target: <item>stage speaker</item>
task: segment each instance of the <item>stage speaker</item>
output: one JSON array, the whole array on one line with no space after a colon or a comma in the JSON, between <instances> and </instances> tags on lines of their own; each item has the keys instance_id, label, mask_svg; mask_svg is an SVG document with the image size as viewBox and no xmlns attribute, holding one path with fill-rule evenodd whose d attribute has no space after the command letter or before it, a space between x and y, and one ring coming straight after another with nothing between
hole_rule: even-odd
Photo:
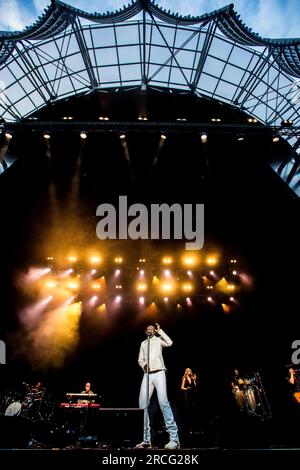
<instances>
[{"instance_id":1,"label":"stage speaker","mask_svg":"<svg viewBox=\"0 0 300 470\"><path fill-rule=\"evenodd\" d=\"M18 449L27 448L30 440L31 433L30 424L25 418L18 416L8 416L0 415L0 449Z\"/></svg>"},{"instance_id":2,"label":"stage speaker","mask_svg":"<svg viewBox=\"0 0 300 470\"><path fill-rule=\"evenodd\" d=\"M115 442L133 444L143 441L143 429L144 413L143 409L137 408L100 408L98 413L97 424L96 422L97 429L95 429L97 435L100 442L115 443Z\"/></svg>"}]
</instances>

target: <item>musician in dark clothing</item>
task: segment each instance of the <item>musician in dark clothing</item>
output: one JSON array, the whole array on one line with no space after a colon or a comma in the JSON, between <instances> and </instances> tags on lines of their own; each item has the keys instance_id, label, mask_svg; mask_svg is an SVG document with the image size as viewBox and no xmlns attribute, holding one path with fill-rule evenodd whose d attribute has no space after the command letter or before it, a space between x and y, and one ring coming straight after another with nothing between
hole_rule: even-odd
<instances>
[{"instance_id":1,"label":"musician in dark clothing","mask_svg":"<svg viewBox=\"0 0 300 470\"><path fill-rule=\"evenodd\" d=\"M197 375L189 368L186 369L182 378L181 387L182 392L183 390L184 397L184 401L186 410L187 426L189 434L192 434L194 430L194 423L197 403L198 381Z\"/></svg>"},{"instance_id":2,"label":"musician in dark clothing","mask_svg":"<svg viewBox=\"0 0 300 470\"><path fill-rule=\"evenodd\" d=\"M300 392L300 371L296 370L292 367L290 367L289 370L289 374L288 381L290 385L291 390L293 393Z\"/></svg>"}]
</instances>

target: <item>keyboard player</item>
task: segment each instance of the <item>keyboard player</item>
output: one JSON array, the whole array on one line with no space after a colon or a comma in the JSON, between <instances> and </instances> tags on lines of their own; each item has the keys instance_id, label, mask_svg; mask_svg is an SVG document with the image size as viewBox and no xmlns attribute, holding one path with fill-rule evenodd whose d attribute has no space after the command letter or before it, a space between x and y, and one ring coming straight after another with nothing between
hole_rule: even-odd
<instances>
[{"instance_id":1,"label":"keyboard player","mask_svg":"<svg viewBox=\"0 0 300 470\"><path fill-rule=\"evenodd\" d=\"M92 383L88 382L85 384L85 388L82 392L81 390L81 394L86 395L94 395L94 393L91 389L91 384ZM78 398L77 403L82 404L86 404L95 403L95 400L87 399L79 399Z\"/></svg>"}]
</instances>

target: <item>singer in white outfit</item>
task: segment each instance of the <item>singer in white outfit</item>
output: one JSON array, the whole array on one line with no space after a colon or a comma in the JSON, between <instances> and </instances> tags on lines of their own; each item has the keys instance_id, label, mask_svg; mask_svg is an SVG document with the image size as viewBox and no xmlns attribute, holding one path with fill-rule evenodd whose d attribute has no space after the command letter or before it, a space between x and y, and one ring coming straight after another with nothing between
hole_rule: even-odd
<instances>
[{"instance_id":1,"label":"singer in white outfit","mask_svg":"<svg viewBox=\"0 0 300 470\"><path fill-rule=\"evenodd\" d=\"M164 347L170 347L173 343L169 337L160 327L156 322L156 326L150 325L146 328L147 339L141 343L138 360L139 365L143 368L144 374L140 389L139 402L139 407L144 409L144 434L143 441L135 447L142 448L151 447L151 435L148 411L148 406L155 387L157 394L158 402L163 415L166 428L169 434L170 440L165 446L166 449L176 449L180 447L179 443L178 430L167 395L166 382L166 369L163 358L162 352ZM147 383L149 379L149 396L147 396ZM148 345L149 347L149 372L147 363L148 357Z\"/></svg>"}]
</instances>

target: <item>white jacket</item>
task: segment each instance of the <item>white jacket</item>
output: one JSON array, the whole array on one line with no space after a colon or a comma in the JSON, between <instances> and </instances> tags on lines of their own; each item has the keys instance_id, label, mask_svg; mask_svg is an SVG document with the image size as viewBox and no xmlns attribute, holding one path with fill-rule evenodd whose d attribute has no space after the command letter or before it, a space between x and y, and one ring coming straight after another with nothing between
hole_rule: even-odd
<instances>
[{"instance_id":1,"label":"white jacket","mask_svg":"<svg viewBox=\"0 0 300 470\"><path fill-rule=\"evenodd\" d=\"M149 371L166 370L163 358L162 351L162 347L168 347L172 346L173 342L163 330L159 328L158 335L160 336L152 336L149 341L150 346L149 361ZM144 365L147 365L148 339L146 339L141 343L138 360L139 365L141 366L144 371Z\"/></svg>"}]
</instances>

